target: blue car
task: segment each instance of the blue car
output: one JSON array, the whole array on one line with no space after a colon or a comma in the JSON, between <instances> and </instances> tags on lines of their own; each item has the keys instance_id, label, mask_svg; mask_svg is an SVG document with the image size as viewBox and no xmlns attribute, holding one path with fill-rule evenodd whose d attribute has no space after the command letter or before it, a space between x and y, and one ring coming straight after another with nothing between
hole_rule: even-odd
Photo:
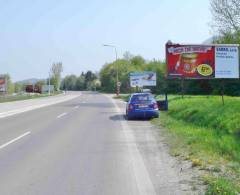
<instances>
[{"instance_id":1,"label":"blue car","mask_svg":"<svg viewBox=\"0 0 240 195\"><path fill-rule=\"evenodd\" d=\"M126 109L126 119L129 120L137 118L145 118L143 119L150 118L155 118L159 117L159 112L158 105L156 101L151 93L134 93L133 95L132 93L127 104Z\"/></svg>"}]
</instances>

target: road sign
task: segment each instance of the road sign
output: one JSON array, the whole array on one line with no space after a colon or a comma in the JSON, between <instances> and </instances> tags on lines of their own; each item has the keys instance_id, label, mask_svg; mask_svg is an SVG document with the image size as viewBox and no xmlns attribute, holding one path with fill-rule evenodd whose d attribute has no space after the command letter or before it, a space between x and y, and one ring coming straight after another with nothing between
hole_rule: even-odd
<instances>
[{"instance_id":1,"label":"road sign","mask_svg":"<svg viewBox=\"0 0 240 195\"><path fill-rule=\"evenodd\" d=\"M135 87L152 86L156 86L156 72L152 72L148 71L150 72L136 72L130 73L130 83L131 87Z\"/></svg>"}]
</instances>

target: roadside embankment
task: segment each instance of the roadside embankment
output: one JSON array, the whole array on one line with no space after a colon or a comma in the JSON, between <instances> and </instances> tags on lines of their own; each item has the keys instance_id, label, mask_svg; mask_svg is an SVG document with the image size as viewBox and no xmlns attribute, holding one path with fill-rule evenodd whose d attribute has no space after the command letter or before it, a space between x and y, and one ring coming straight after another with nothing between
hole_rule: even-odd
<instances>
[{"instance_id":1,"label":"roadside embankment","mask_svg":"<svg viewBox=\"0 0 240 195\"><path fill-rule=\"evenodd\" d=\"M225 97L225 105L223 106L220 97L212 96L190 96L182 98L178 96L169 96L169 111L165 113L161 113L160 118L152 121L158 126L165 127L165 132L170 148L172 155L179 157L185 160L190 160L193 167L198 168L203 171L202 180L208 185L207 194L236 194L240 193L240 98L236 97Z\"/></svg>"}]
</instances>

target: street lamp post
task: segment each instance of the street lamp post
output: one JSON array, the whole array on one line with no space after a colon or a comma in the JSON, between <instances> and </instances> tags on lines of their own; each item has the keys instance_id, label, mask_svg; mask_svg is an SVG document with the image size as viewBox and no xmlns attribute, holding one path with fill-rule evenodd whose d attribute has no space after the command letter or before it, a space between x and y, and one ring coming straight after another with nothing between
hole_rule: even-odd
<instances>
[{"instance_id":1,"label":"street lamp post","mask_svg":"<svg viewBox=\"0 0 240 195\"><path fill-rule=\"evenodd\" d=\"M50 82L51 76L51 72L49 70L49 74L48 85L48 94L50 97Z\"/></svg>"},{"instance_id":2,"label":"street lamp post","mask_svg":"<svg viewBox=\"0 0 240 195\"><path fill-rule=\"evenodd\" d=\"M118 97L120 92L119 77L119 70L117 69L119 69L117 61L118 59L117 47L115 45L111 45L106 44L102 45L105 47L109 47L114 48L116 60L116 88L117 92L116 90L116 94Z\"/></svg>"}]
</instances>

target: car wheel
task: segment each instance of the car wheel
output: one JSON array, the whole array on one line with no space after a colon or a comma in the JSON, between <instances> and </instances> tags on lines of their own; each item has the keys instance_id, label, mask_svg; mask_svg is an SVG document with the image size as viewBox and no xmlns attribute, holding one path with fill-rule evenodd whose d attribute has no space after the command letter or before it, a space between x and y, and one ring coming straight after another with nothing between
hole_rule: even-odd
<instances>
[{"instance_id":1,"label":"car wheel","mask_svg":"<svg viewBox=\"0 0 240 195\"><path fill-rule=\"evenodd\" d=\"M131 120L131 119L127 113L126 116L126 120Z\"/></svg>"}]
</instances>

